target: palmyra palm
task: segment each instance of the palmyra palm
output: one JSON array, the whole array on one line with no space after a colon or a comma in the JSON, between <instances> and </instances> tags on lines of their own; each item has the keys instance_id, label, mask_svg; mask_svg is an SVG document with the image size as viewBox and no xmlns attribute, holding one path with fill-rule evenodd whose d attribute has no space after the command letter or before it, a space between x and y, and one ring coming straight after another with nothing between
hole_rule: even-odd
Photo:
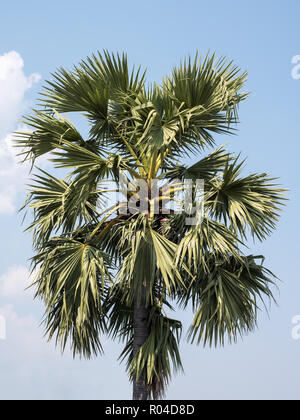
<instances>
[{"instance_id":1,"label":"palmyra palm","mask_svg":"<svg viewBox=\"0 0 300 420\"><path fill-rule=\"evenodd\" d=\"M47 335L65 347L70 344L73 353L88 357L102 352L101 337L106 334L123 342L122 358L133 384L133 399L162 398L173 371L183 369L178 347L182 329L181 322L168 316L174 305L185 308L190 302L195 313L187 336L193 342L214 345L222 344L252 330L256 326L258 301L273 297L270 289L276 277L263 265L263 256L245 255L242 251L248 234L263 241L275 227L284 192L265 174L240 175L245 163L221 147L207 151L215 145L214 134L232 135L238 119L237 111L239 103L248 97L242 90L247 75L225 59L216 60L214 55L186 60L159 84L145 85L145 73L128 69L127 57L103 52L83 61L70 72L60 68L45 85L36 109L24 120L33 132L18 134L16 141L26 159L31 160L35 171L25 207L33 209L33 220L29 227L33 234L34 249L33 268L38 269L35 283L36 293L45 303L45 324ZM183 190L185 180L204 180L204 198L199 223L187 223L188 211L172 211L177 191ZM127 198L135 196L137 211L126 211L126 198L108 206L105 201L108 191L120 189L120 175L131 186ZM138 211L141 200L134 180L143 180L150 187L154 180L169 187L159 190L158 197L146 196L146 210ZM90 128L88 138L83 138L71 122L68 113L82 113L87 118ZM52 175L38 168L39 158L46 153L55 168L61 168L64 176L57 179L58 169ZM183 159L194 157L196 161L190 168ZM197 200L197 188L192 186L192 199Z\"/></svg>"}]
</instances>

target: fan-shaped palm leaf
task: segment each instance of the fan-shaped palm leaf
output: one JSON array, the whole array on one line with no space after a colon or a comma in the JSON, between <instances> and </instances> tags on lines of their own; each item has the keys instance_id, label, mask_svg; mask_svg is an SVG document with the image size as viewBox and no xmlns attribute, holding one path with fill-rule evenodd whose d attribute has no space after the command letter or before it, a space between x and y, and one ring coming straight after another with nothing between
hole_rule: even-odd
<instances>
[{"instance_id":1,"label":"fan-shaped palm leaf","mask_svg":"<svg viewBox=\"0 0 300 420\"><path fill-rule=\"evenodd\" d=\"M110 259L108 255L88 243L83 243L62 237L58 237L50 240L33 259L33 267L37 269L35 284L37 288L36 295L43 299L46 305L45 319L46 329L50 339L56 335L56 341L61 343L63 350L69 338L74 354L78 353L88 357L92 354L102 350L99 337L100 333L105 331L105 320L102 308L102 301L105 290L105 284L110 281Z\"/></svg>"}]
</instances>

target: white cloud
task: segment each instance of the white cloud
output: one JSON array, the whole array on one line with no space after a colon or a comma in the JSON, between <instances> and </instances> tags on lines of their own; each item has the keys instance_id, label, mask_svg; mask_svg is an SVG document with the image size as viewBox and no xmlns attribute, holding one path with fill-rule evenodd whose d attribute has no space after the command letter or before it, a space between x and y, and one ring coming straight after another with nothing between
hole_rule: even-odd
<instances>
[{"instance_id":1,"label":"white cloud","mask_svg":"<svg viewBox=\"0 0 300 420\"><path fill-rule=\"evenodd\" d=\"M29 289L25 290L32 282L32 277L27 267L22 266L17 266L9 267L5 273L0 276L0 297L3 299L12 299L21 298L33 292Z\"/></svg>"},{"instance_id":2,"label":"white cloud","mask_svg":"<svg viewBox=\"0 0 300 420\"><path fill-rule=\"evenodd\" d=\"M27 180L29 170L29 166L24 164L20 164L20 159L16 154L20 152L12 146L12 140L13 136L11 131L17 129L21 131L29 131L26 127L17 125L17 120L21 113L26 110L25 92L42 78L38 73L33 73L28 76L23 72L24 62L19 53L15 51L11 51L0 56L0 214L11 214L16 210L15 202L18 192L24 191L24 185Z\"/></svg>"},{"instance_id":3,"label":"white cloud","mask_svg":"<svg viewBox=\"0 0 300 420\"><path fill-rule=\"evenodd\" d=\"M8 134L4 139L0 140L0 214L13 214L16 210L15 202L18 191L24 191L24 185L27 179L29 171L28 165L20 164L20 160L15 149L12 145L12 134Z\"/></svg>"},{"instance_id":4,"label":"white cloud","mask_svg":"<svg viewBox=\"0 0 300 420\"><path fill-rule=\"evenodd\" d=\"M11 51L0 56L0 138L6 135L9 131L13 130L17 118L19 117L20 113L24 111L25 104L24 99L25 92L33 86L33 84L39 81L42 77L37 73L33 73L27 77L23 72L24 62L19 53L15 51Z\"/></svg>"},{"instance_id":5,"label":"white cloud","mask_svg":"<svg viewBox=\"0 0 300 420\"><path fill-rule=\"evenodd\" d=\"M18 329L22 330L27 329L32 330L33 328L37 330L38 324L36 320L33 315L28 315L23 317L19 316L15 310L13 305L11 304L7 304L1 307L0 308L0 312L6 321L8 321L8 320L13 322L15 328Z\"/></svg>"},{"instance_id":6,"label":"white cloud","mask_svg":"<svg viewBox=\"0 0 300 420\"><path fill-rule=\"evenodd\" d=\"M19 157L20 150L13 146L13 142L14 134L9 132L5 137L0 143L0 182L2 178L3 179L9 180L15 184L17 183L19 187L23 186L29 171L30 165L29 163L23 163L21 155ZM18 126L17 131L27 132L31 131L25 126Z\"/></svg>"},{"instance_id":7,"label":"white cloud","mask_svg":"<svg viewBox=\"0 0 300 420\"><path fill-rule=\"evenodd\" d=\"M16 209L15 204L16 189L13 185L9 185L11 186L6 187L1 191L0 192L0 214L10 214L14 213Z\"/></svg>"}]
</instances>

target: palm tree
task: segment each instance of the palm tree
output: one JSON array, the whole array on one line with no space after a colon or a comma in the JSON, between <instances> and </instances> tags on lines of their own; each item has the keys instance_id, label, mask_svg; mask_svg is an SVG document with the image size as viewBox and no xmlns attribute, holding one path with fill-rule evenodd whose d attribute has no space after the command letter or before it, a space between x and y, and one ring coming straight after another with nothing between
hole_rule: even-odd
<instances>
[{"instance_id":1,"label":"palm tree","mask_svg":"<svg viewBox=\"0 0 300 420\"><path fill-rule=\"evenodd\" d=\"M183 325L168 315L176 304L185 308L191 303L195 314L187 337L193 342L221 346L256 327L258 300L273 299L271 287L276 278L263 264L263 256L245 255L242 251L248 234L263 241L275 227L284 192L265 174L240 175L245 163L222 146L203 156L205 150L215 145L213 134L233 134L238 120L238 104L248 96L241 91L248 75L224 58L217 60L213 54L186 60L159 84L145 85L145 72L129 70L126 55L113 55L105 51L83 61L71 71L59 69L45 85L36 108L23 120L32 132L17 133L16 142L26 160L30 160L34 169L29 194L24 207L32 209L33 218L28 228L32 231L35 254L32 259L33 267L37 272L34 283L36 294L45 304L45 328L49 339L54 338L63 348L70 345L74 355L88 357L102 353L101 337L104 333L125 343L120 359L126 361L126 368L133 385L133 399L162 398L173 371L183 369L178 347ZM179 194L192 179L191 204L197 205L197 182L204 179L204 199L197 213L197 223L187 223L188 209L174 211L175 201L184 200ZM84 138L71 122L69 113L82 113L89 123L89 138ZM155 179L158 184L158 195L142 197L136 182L144 182L150 192ZM53 163L55 175L38 168L37 161L45 153ZM126 197L113 204L110 198L113 192L120 192L121 177L129 187ZM197 155L197 162L190 166L181 159ZM135 198L135 211L129 211L127 202Z\"/></svg>"}]
</instances>

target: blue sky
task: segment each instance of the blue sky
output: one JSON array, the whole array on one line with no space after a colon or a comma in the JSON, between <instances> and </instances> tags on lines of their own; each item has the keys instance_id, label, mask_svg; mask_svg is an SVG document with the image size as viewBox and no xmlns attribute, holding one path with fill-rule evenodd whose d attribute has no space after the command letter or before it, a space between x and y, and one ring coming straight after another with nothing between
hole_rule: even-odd
<instances>
[{"instance_id":1,"label":"blue sky","mask_svg":"<svg viewBox=\"0 0 300 420\"><path fill-rule=\"evenodd\" d=\"M298 215L300 200L297 194L299 185L300 79L292 78L292 58L300 54L300 33L299 24L300 4L298 0L228 1L217 0L213 2L187 0L183 2L166 0L144 2L132 0L108 2L88 0L81 2L74 0L44 2L28 0L24 1L2 1L0 19L0 314L6 321L6 340L0 340L0 399L131 399L131 392L124 369L116 360L121 349L117 343L104 341L105 356L91 361L72 360L70 354L61 355L59 349L46 342L39 324L42 314L42 306L33 300L31 291L23 291L28 281L28 260L32 254L29 235L23 233L21 225L22 216L16 211L25 197L24 184L27 180L27 168L19 166L10 145L11 132L21 126L17 119L32 106L43 83L58 66L70 67L96 50L126 51L130 62L148 69L148 81L158 81L186 55L209 50L228 57L249 73L247 88L252 93L248 101L241 105L238 136L227 138L218 135L217 144L229 143L228 148L247 157L247 172L266 172L279 177L282 184L289 189L289 201L276 230L265 243L249 243L250 253L266 255L266 264L281 280L275 293L278 305L272 305L268 317L263 310L259 317L259 329L236 344L220 349L205 349L187 344L181 346L185 375L175 376L166 396L172 399L298 399L300 395L300 370L299 365L300 341L292 338L292 318L300 312L300 288L298 264L299 242ZM179 313L185 324L192 318L190 313Z\"/></svg>"}]
</instances>

